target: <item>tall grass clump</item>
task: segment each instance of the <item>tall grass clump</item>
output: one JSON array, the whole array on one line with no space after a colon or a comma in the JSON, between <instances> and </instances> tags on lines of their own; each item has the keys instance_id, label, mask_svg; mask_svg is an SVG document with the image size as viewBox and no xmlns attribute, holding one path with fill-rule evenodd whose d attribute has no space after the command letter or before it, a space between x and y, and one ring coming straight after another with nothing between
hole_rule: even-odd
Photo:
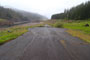
<instances>
[{"instance_id":1,"label":"tall grass clump","mask_svg":"<svg viewBox=\"0 0 90 60\"><path fill-rule=\"evenodd\" d=\"M63 28L63 24L59 22L57 22L52 26L59 28Z\"/></svg>"}]
</instances>

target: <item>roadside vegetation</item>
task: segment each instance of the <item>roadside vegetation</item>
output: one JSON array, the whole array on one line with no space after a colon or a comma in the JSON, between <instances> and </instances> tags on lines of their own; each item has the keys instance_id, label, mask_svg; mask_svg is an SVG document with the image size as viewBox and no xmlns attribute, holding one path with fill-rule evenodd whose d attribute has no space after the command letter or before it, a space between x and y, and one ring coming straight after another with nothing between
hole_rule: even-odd
<instances>
[{"instance_id":1,"label":"roadside vegetation","mask_svg":"<svg viewBox=\"0 0 90 60\"><path fill-rule=\"evenodd\" d=\"M73 20L52 20L45 22L53 27L62 28L67 28L68 30L66 31L76 37L78 37L83 40L89 43L90 43L90 20L82 20L84 21L80 20L77 21Z\"/></svg>"},{"instance_id":2,"label":"roadside vegetation","mask_svg":"<svg viewBox=\"0 0 90 60\"><path fill-rule=\"evenodd\" d=\"M79 37L79 38L84 40L85 41L90 43L90 1L88 1L86 2L81 4L73 7L69 9L65 9L64 12L55 14L52 15L51 19L56 19L56 22L52 23L50 21L51 24L50 25L54 27L63 28L61 27L66 28L69 30L67 32L73 35L74 36Z\"/></svg>"},{"instance_id":3,"label":"roadside vegetation","mask_svg":"<svg viewBox=\"0 0 90 60\"><path fill-rule=\"evenodd\" d=\"M29 26L25 26L19 25L21 26L15 26L7 28L3 28L3 30L1 27L0 32L0 45L5 43L6 42L7 42L14 39L18 37L26 32L28 32L28 28L39 27L43 26L43 24L37 24L35 25Z\"/></svg>"},{"instance_id":4,"label":"roadside vegetation","mask_svg":"<svg viewBox=\"0 0 90 60\"><path fill-rule=\"evenodd\" d=\"M64 28L68 28L70 30L66 31L74 36L79 37L79 38L84 40L85 41L90 43L90 21L86 20L87 21L78 21L70 23L66 23L64 24Z\"/></svg>"},{"instance_id":5,"label":"roadside vegetation","mask_svg":"<svg viewBox=\"0 0 90 60\"><path fill-rule=\"evenodd\" d=\"M2 44L8 41L16 38L26 32L27 32L27 27L21 26L15 26L13 27L4 29L0 31L0 44Z\"/></svg>"}]
</instances>

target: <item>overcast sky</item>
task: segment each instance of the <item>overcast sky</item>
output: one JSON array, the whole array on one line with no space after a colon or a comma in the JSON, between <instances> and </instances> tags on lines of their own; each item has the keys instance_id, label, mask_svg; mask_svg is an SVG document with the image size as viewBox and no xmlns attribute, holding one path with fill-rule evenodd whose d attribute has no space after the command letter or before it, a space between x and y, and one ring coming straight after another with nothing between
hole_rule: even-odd
<instances>
[{"instance_id":1,"label":"overcast sky","mask_svg":"<svg viewBox=\"0 0 90 60\"><path fill-rule=\"evenodd\" d=\"M19 9L32 12L37 13L38 13L47 17L50 18L52 14L60 13L64 11L64 9L68 9L72 7L87 1L90 1L88 0L0 0L0 5L10 7Z\"/></svg>"}]
</instances>

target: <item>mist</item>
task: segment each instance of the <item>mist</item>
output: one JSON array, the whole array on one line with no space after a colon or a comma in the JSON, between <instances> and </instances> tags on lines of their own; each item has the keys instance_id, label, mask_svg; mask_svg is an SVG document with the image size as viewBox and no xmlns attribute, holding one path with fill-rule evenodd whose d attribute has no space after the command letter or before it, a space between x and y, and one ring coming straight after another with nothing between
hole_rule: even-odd
<instances>
[{"instance_id":1,"label":"mist","mask_svg":"<svg viewBox=\"0 0 90 60\"><path fill-rule=\"evenodd\" d=\"M87 1L89 0L0 0L0 5L3 6L11 8L14 8L26 11L31 12L37 13L47 17L50 18L51 18L51 15L56 13L60 13L64 11L64 9L69 9L74 6L78 5Z\"/></svg>"}]
</instances>

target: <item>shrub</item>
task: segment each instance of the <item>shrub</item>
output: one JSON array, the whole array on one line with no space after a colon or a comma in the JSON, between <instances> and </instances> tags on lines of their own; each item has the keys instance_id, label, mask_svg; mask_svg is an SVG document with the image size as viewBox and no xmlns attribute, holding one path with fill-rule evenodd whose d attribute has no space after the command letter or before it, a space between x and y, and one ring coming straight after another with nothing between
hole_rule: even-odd
<instances>
[{"instance_id":1,"label":"shrub","mask_svg":"<svg viewBox=\"0 0 90 60\"><path fill-rule=\"evenodd\" d=\"M54 25L54 27L61 28L63 27L63 24L59 22L56 22Z\"/></svg>"}]
</instances>

